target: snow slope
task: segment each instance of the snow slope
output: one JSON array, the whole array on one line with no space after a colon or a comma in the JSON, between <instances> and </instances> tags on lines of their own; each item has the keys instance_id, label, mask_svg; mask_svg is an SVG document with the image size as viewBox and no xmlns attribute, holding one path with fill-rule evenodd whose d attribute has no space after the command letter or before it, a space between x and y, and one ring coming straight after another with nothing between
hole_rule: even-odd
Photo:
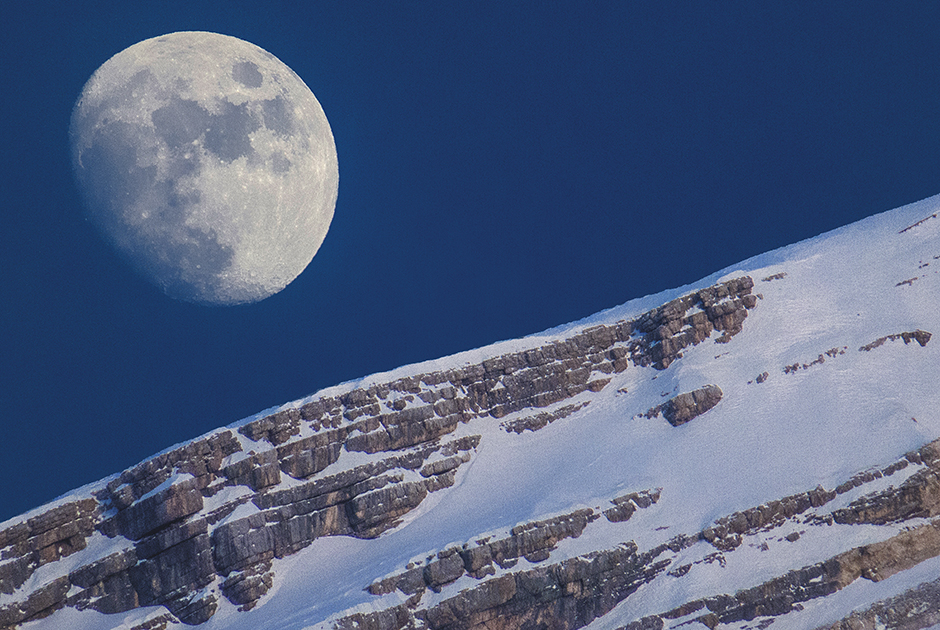
<instances>
[{"instance_id":1,"label":"snow slope","mask_svg":"<svg viewBox=\"0 0 940 630\"><path fill-rule=\"evenodd\" d=\"M821 486L831 490L859 471L886 466L940 436L940 339L924 345L891 338L867 352L859 349L883 337L918 330L940 333L940 195L878 215L812 239L747 260L692 285L635 300L586 319L534 335L348 382L287 406L411 375L461 366L563 339L590 326L628 320L679 296L731 278L750 276L759 299L740 331L727 345L707 339L664 370L633 366L617 375L599 392L587 391L564 403L591 403L537 431L507 432L501 425L530 411L499 418L477 418L459 426L453 436L482 435L471 462L459 468L454 486L432 493L395 528L372 540L338 536L320 538L298 553L277 561L274 586L252 611L240 612L223 598L218 612L202 626L207 630L300 630L326 627L350 613L384 609L406 599L400 592L377 597L364 590L368 585L454 544L472 543L485 535L504 536L517 524L588 508L604 510L612 498L630 492L661 488L659 501L620 524L596 519L579 537L562 540L550 554L553 563L632 540L644 551L682 534L696 534L723 516ZM674 554L673 566L700 562L684 579L656 578L589 625L592 630L612 630L644 616L662 613L692 600L746 588L857 546L887 539L907 526L846 525L807 531L794 543L780 538L801 526L795 521L770 535L754 534L721 564L701 562L712 549L703 542ZM778 618L776 627L811 628L834 622L855 610L940 576L940 559L934 558L881 582L859 580L829 597L808 602L801 611ZM160 606L111 615L68 608L21 627L33 630L126 630L167 612ZM644 413L672 396L710 384L719 386L725 395L715 408L679 428ZM917 469L913 467L841 496L817 512L829 513L869 491L898 484ZM480 582L466 575L441 590L424 594L420 606L430 606ZM43 567L23 589L65 573L82 559L78 555ZM347 469L363 461L363 453L344 452L322 474ZM102 555L107 545L119 550L128 540L99 538L85 553ZM496 576L536 565L522 558L513 569L498 569ZM87 496L105 481L70 496ZM248 503L230 519L255 510ZM7 529L30 515L0 525ZM231 425L235 428L272 410ZM0 606L16 598L5 594ZM286 477L280 488L297 482Z\"/></svg>"}]
</instances>

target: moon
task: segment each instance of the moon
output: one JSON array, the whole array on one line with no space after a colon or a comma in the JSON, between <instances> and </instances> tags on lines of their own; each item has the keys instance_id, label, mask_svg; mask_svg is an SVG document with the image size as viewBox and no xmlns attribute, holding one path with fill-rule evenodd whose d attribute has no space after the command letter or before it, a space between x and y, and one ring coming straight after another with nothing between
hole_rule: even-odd
<instances>
[{"instance_id":1,"label":"moon","mask_svg":"<svg viewBox=\"0 0 940 630\"><path fill-rule=\"evenodd\" d=\"M139 42L110 58L90 77L73 109L69 131L74 174L88 217L103 235L138 272L172 298L205 305L232 305L256 302L282 290L306 268L323 242L332 219L338 192L338 161L331 128L319 102L300 77L272 54L239 38L208 32L177 32Z\"/></svg>"}]
</instances>

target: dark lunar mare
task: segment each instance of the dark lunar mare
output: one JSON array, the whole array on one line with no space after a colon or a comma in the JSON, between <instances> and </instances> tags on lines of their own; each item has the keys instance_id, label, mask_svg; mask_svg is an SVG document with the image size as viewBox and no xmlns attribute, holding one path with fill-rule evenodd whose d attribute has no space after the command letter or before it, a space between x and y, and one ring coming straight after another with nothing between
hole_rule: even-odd
<instances>
[{"instance_id":1,"label":"dark lunar mare","mask_svg":"<svg viewBox=\"0 0 940 630\"><path fill-rule=\"evenodd\" d=\"M254 88L261 87L263 80L263 75L256 64L249 61L242 61L234 64L232 70L232 78L243 85Z\"/></svg>"},{"instance_id":2,"label":"dark lunar mare","mask_svg":"<svg viewBox=\"0 0 940 630\"><path fill-rule=\"evenodd\" d=\"M121 52L96 71L76 104L70 126L74 171L88 214L103 235L138 272L173 298L209 305L228 305L254 302L280 290L288 279L300 273L322 240L333 212L323 204L335 202L335 145L322 111L300 78L269 53L224 35L197 32L172 34L139 43L135 53ZM314 187L299 168L309 169L309 177L322 178L332 190ZM242 251L256 268L241 267ZM284 244L283 252L270 243ZM330 167L321 173L315 166Z\"/></svg>"},{"instance_id":3,"label":"dark lunar mare","mask_svg":"<svg viewBox=\"0 0 940 630\"><path fill-rule=\"evenodd\" d=\"M254 117L246 104L236 105L223 101L221 114L211 116L212 121L205 134L205 148L224 162L231 162L240 157L249 155L253 152L249 134L262 126Z\"/></svg>"}]
</instances>

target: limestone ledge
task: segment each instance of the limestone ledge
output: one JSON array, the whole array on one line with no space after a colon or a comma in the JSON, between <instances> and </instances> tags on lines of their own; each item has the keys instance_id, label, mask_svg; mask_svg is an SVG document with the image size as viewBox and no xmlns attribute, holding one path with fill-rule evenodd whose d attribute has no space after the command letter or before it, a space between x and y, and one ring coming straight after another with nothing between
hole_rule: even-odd
<instances>
[{"instance_id":1,"label":"limestone ledge","mask_svg":"<svg viewBox=\"0 0 940 630\"><path fill-rule=\"evenodd\" d=\"M169 613L154 628L168 619L196 625L209 619L218 607L217 592L242 609L254 606L270 587L277 559L295 553L320 536L341 535L372 538L393 527L428 495L453 485L460 467L472 458L480 436L445 439L462 424L475 419L498 418L531 409L554 408L519 424L507 423L506 431L534 430L572 412L561 404L577 395L602 391L612 376L633 366L663 369L682 357L682 351L717 334L722 344L741 331L748 312L758 304L750 277L741 277L690 293L629 321L589 327L546 345L487 359L472 365L406 377L333 396L323 396L232 429L224 429L144 461L81 498L57 506L0 531L0 630L11 629L67 606L115 614L143 606L163 605ZM29 589L23 587L38 568L84 550L95 533L128 540L126 547L103 558L86 558L71 572ZM355 452L374 456L355 468L341 469L341 454Z\"/></svg>"},{"instance_id":2,"label":"limestone ledge","mask_svg":"<svg viewBox=\"0 0 940 630\"><path fill-rule=\"evenodd\" d=\"M896 524L922 518L905 527L896 528L884 540L848 550L732 594L720 593L687 602L672 610L630 621L618 630L660 630L677 624L711 628L763 618L761 628L802 607L800 603L827 596L862 578L878 582L940 554L940 491L940 443L938 439L882 469L861 471L831 491L820 487L723 517L696 534L679 535L650 550L642 551L631 541L603 550L546 564L557 541L581 535L601 515L590 509L516 527L506 538L446 549L428 557L428 562L374 583L366 590L377 596L398 590L409 597L404 603L371 613L355 613L334 622L335 630L399 630L405 628L436 630L519 630L532 627L579 628L606 614L642 586L658 579L682 579L694 570L693 564L717 562L723 565L748 536L771 531L788 523L800 523L808 528L845 524L841 515L858 512L853 522ZM940 599L936 599L937 582L925 584L846 619L826 630L889 628L926 628L940 620ZM911 465L920 467L897 486L865 494L846 507L826 512L823 508L837 497L894 474ZM439 591L466 574L480 581L435 604L425 607L422 596L426 589ZM629 502L633 511L659 501L661 490L630 494L611 501L616 506ZM682 551L705 544L717 550L694 563L681 564ZM524 557L537 567L512 571L518 557ZM801 534L793 531L779 540L795 542ZM612 509L602 512L613 523L629 519L612 518ZM500 555L494 549L514 549L513 553ZM878 626L885 620L894 620L894 625Z\"/></svg>"}]
</instances>

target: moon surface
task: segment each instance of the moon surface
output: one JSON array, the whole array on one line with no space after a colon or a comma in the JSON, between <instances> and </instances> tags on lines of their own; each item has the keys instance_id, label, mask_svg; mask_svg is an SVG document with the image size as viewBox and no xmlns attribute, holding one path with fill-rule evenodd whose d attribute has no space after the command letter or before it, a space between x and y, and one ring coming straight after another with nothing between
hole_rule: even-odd
<instances>
[{"instance_id":1,"label":"moon surface","mask_svg":"<svg viewBox=\"0 0 940 630\"><path fill-rule=\"evenodd\" d=\"M207 32L178 32L142 41L115 55L100 67L87 82L73 110L70 129L73 168L88 216L133 268L173 298L206 305L230 305L256 302L282 290L306 268L324 240L334 213L338 189L338 164L333 136L325 114L312 92L290 68L262 48L233 37Z\"/></svg>"}]
</instances>

